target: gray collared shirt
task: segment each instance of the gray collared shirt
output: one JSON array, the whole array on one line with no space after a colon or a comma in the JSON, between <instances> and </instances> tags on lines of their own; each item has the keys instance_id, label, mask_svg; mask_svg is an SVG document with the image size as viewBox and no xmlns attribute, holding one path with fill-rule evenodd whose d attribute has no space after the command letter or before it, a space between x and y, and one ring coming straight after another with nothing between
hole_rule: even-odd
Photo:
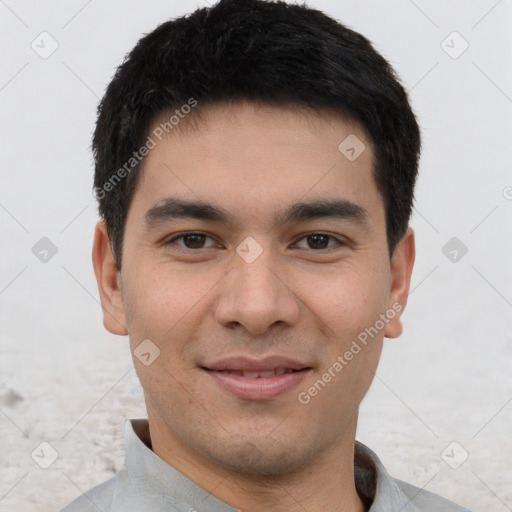
<instances>
[{"instance_id":1,"label":"gray collared shirt","mask_svg":"<svg viewBox=\"0 0 512 512\"><path fill-rule=\"evenodd\" d=\"M238 510L217 499L160 458L150 448L149 428L147 420L129 420L125 425L126 467L118 472L113 478L83 494L60 512L223 512L239 512ZM363 444L356 442L355 453L355 473L356 487L360 495L368 504L370 512L469 512L469 511L441 497L390 477L378 457Z\"/></svg>"}]
</instances>

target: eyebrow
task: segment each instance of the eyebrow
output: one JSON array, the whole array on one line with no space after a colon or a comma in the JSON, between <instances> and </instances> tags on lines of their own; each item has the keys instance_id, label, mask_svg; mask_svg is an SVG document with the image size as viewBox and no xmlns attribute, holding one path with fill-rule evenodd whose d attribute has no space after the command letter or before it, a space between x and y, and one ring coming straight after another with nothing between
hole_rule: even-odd
<instances>
[{"instance_id":1,"label":"eyebrow","mask_svg":"<svg viewBox=\"0 0 512 512\"><path fill-rule=\"evenodd\" d=\"M362 207L346 199L320 199L304 202L294 203L283 211L276 214L273 220L276 225L281 225L323 218L334 218L347 220L363 224L368 224L369 218L368 212ZM228 225L235 225L235 219L233 215L222 207L203 201L193 201L172 197L168 197L149 209L144 215L144 223L147 229L151 229L162 223L174 220L187 218L219 222Z\"/></svg>"}]
</instances>

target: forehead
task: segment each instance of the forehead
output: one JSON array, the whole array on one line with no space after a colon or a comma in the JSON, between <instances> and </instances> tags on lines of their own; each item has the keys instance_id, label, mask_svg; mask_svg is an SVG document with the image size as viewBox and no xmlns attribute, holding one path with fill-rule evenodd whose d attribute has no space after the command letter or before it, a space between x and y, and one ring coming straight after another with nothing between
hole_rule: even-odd
<instances>
[{"instance_id":1,"label":"forehead","mask_svg":"<svg viewBox=\"0 0 512 512\"><path fill-rule=\"evenodd\" d=\"M135 194L132 207L140 214L171 196L191 200L201 200L220 205L235 215L271 223L287 205L312 198L347 200L376 215L382 213L383 204L373 177L374 155L371 141L359 123L344 116L327 111L320 112L292 107L263 105L241 102L234 104L216 104L180 117L175 116L172 125L168 122L173 113L164 113L154 120L149 130L154 146L144 160L141 180Z\"/></svg>"}]
</instances>

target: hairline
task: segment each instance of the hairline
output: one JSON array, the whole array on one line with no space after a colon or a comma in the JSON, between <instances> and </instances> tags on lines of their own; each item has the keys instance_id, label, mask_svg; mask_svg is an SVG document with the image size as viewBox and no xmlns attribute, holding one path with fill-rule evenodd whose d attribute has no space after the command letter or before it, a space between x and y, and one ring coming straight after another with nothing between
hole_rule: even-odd
<instances>
[{"instance_id":1,"label":"hairline","mask_svg":"<svg viewBox=\"0 0 512 512\"><path fill-rule=\"evenodd\" d=\"M296 100L270 100L258 98L234 98L203 100L199 100L198 105L175 125L172 131L166 133L162 141L173 135L182 136L199 131L207 125L213 112L219 108L224 109L235 109L240 106L251 105L257 108L273 108L285 110L296 114L309 116L309 120L326 122L340 121L357 126L364 134L368 140L372 155L371 175L384 208L385 216L386 241L390 258L396 245L392 247L389 238L388 213L385 195L381 190L377 177L379 164L378 160L377 147L368 129L358 117L344 109L331 106L314 105ZM129 213L134 197L143 181L145 176L144 167L147 157L146 155L130 174L131 178L125 190L129 195L123 224L120 236L120 246L114 248L114 255L120 270L124 251L125 231ZM173 114L179 105L165 106L151 116L144 131L141 136L140 144L148 137L157 123ZM115 239L109 236L114 245Z\"/></svg>"}]
</instances>

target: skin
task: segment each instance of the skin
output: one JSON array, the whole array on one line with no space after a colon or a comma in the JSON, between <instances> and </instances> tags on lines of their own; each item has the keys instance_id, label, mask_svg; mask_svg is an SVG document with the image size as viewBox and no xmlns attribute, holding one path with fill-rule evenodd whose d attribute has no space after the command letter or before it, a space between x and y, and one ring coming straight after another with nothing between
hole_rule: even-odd
<instances>
[{"instance_id":1,"label":"skin","mask_svg":"<svg viewBox=\"0 0 512 512\"><path fill-rule=\"evenodd\" d=\"M210 106L196 129L172 132L146 156L143 174L128 213L121 273L116 266L103 220L97 223L92 258L102 302L105 328L116 335L129 334L132 352L144 339L150 339L162 352L148 367L133 357L145 396L154 453L221 500L243 511L298 509L351 512L365 510L354 485L353 459L358 408L376 372L384 337L398 337L402 330L398 314L307 404L299 403L298 394L309 389L350 347L353 340L395 304L406 305L414 257L414 232L409 228L389 259L383 200L372 177L373 153L370 139L358 123L333 114L246 103ZM292 357L312 368L297 386L268 401L241 400L220 388L200 366L222 357L243 354L257 358L271 353ZM185 219L165 220L148 229L143 219L146 212L168 196L211 202L229 211L235 219L231 226L212 220ZM366 222L342 218L322 218L277 225L272 216L294 202L319 199L345 199L366 210ZM355 161L349 161L337 148L349 134L355 134L367 147ZM238 245L250 235L264 250L256 260L249 264L235 252ZM207 238L180 239L164 246L165 242L186 231L203 232ZM319 248L308 235L320 232L331 236L327 248Z\"/></svg>"}]
</instances>

